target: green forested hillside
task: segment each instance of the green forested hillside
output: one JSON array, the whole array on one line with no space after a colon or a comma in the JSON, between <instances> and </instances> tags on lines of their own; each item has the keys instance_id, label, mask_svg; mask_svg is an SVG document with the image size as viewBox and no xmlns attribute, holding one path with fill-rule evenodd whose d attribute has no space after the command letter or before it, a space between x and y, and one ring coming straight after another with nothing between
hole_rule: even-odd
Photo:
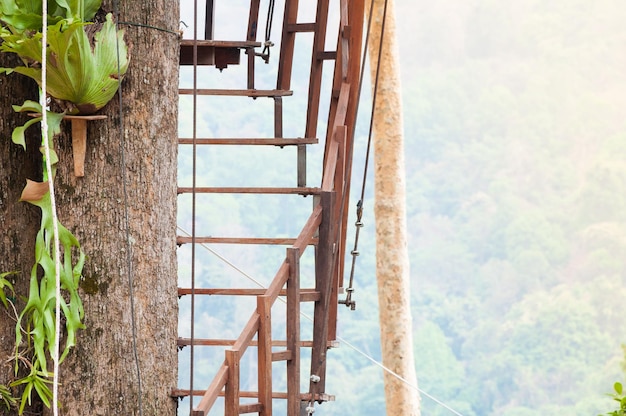
<instances>
[{"instance_id":1,"label":"green forested hillside","mask_svg":"<svg viewBox=\"0 0 626 416\"><path fill-rule=\"evenodd\" d=\"M420 387L455 405L464 415L592 415L610 410L611 402L602 396L620 376L621 343L626 342L623 314L626 278L626 94L626 7L620 1L468 1L416 2L397 0L404 88L410 247L413 288L416 354ZM450 414L424 399L424 415Z\"/></svg>"}]
</instances>

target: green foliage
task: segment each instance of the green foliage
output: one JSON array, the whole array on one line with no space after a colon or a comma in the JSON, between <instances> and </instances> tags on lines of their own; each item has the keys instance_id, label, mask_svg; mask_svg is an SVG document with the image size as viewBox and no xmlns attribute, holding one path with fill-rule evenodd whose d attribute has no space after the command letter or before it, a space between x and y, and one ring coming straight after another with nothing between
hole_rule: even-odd
<instances>
[{"instance_id":1,"label":"green foliage","mask_svg":"<svg viewBox=\"0 0 626 416\"><path fill-rule=\"evenodd\" d=\"M48 28L47 69L47 93L61 102L62 108L71 113L89 114L98 110L108 103L117 90L119 83L118 69L122 75L126 72L128 65L128 50L123 38L123 31L116 31L111 14L107 14L105 22L93 37L93 45L85 29L86 23L76 20L70 23L65 19ZM3 68L6 73L16 72L32 78L41 85L41 65L42 35L39 31L33 34L17 32L13 34L5 34L1 37L4 41L0 47L0 51L15 53L20 56L25 65L14 68ZM120 60L118 68L118 43Z\"/></svg>"},{"instance_id":2,"label":"green foliage","mask_svg":"<svg viewBox=\"0 0 626 416\"><path fill-rule=\"evenodd\" d=\"M614 393L608 395L612 398L612 399L618 403L618 409L610 412L606 413L606 415L613 416L626 416L626 394L624 394L623 386L619 381L614 384Z\"/></svg>"},{"instance_id":3,"label":"green foliage","mask_svg":"<svg viewBox=\"0 0 626 416\"><path fill-rule=\"evenodd\" d=\"M48 384L50 385L49 374L44 371L38 370L33 366L29 375L10 384L14 387L24 385L24 389L20 401L19 414L23 414L26 404L30 405L32 401L32 393L34 389L38 396L47 407L50 407L50 403L53 396Z\"/></svg>"},{"instance_id":4,"label":"green foliage","mask_svg":"<svg viewBox=\"0 0 626 416\"><path fill-rule=\"evenodd\" d=\"M30 404L33 390L48 408L52 395L48 386L52 374L48 370L48 361L54 354L55 345L60 344L62 351L59 362L63 361L76 342L76 332L84 326L82 322L84 312L78 289L85 257L78 241L71 232L60 224L55 224L48 182L54 180L58 158L54 150L53 139L60 131L60 125L65 113L91 114L106 105L116 92L128 65L128 50L123 38L123 31L117 31L111 14L107 15L104 23L90 23L100 8L101 0L48 0L47 31L47 45L42 44L42 5L40 1L24 0L0 0L0 52L17 54L24 64L13 68L0 68L0 73L19 73L33 79L42 86L42 50L46 53L47 65L46 90L43 94L50 95L61 108L64 113L49 112L37 102L27 100L22 106L14 106L14 111L41 114L47 111L48 127L46 134L50 150L50 160L42 159L53 166L51 178L44 168L44 182L39 183L28 180L20 200L36 205L41 211L41 226L35 241L35 263L31 270L29 295L25 307L19 314L16 325L15 370L17 376L20 363L26 363L29 370L28 376L14 381L10 386L23 388L19 412L23 414L26 404ZM41 121L42 116L35 116L23 125L15 128L12 135L13 142L26 148L25 130ZM13 290L4 273L0 277L0 301L8 307L5 288ZM60 243L63 257L58 271L54 256L54 242L57 238ZM66 332L56 327L56 306L58 300ZM6 406L12 406L16 400L5 396L0 390ZM57 283L63 292L59 300L56 295ZM57 337L57 332L63 336L63 345ZM33 353L32 363L25 357Z\"/></svg>"},{"instance_id":5,"label":"green foliage","mask_svg":"<svg viewBox=\"0 0 626 416\"><path fill-rule=\"evenodd\" d=\"M14 407L15 407L17 403L17 399L14 398L10 390L7 386L1 385L0 386L0 406L6 408L4 409L9 410Z\"/></svg>"},{"instance_id":6,"label":"green foliage","mask_svg":"<svg viewBox=\"0 0 626 416\"><path fill-rule=\"evenodd\" d=\"M42 2L30 0L0 0L0 19L14 31L18 32L29 31L40 31L42 27ZM69 22L86 22L92 20L101 5L101 0L54 0L48 2L48 24L55 24L62 20Z\"/></svg>"},{"instance_id":7,"label":"green foliage","mask_svg":"<svg viewBox=\"0 0 626 416\"><path fill-rule=\"evenodd\" d=\"M101 0L57 0L50 5L49 24L47 32L48 42L46 50L47 62L47 93L57 100L63 110L69 113L91 114L106 105L116 92L121 81L120 76L125 74L128 66L128 48L123 38L124 34L122 30L116 31L111 13L107 15L104 23L89 23L100 7ZM3 42L0 46L0 52L15 53L21 58L23 65L12 68L0 68L0 72L10 73L16 72L32 78L41 86L42 62L41 3L28 1L23 3L15 0L0 0L0 19L4 24L0 36Z\"/></svg>"},{"instance_id":8,"label":"green foliage","mask_svg":"<svg viewBox=\"0 0 626 416\"><path fill-rule=\"evenodd\" d=\"M14 297L15 293L14 292L13 285L5 278L8 276L17 274L17 272L6 272L4 273L0 273L0 301L5 307L8 307L8 300ZM10 290L12 296L8 299L5 289Z\"/></svg>"},{"instance_id":9,"label":"green foliage","mask_svg":"<svg viewBox=\"0 0 626 416\"><path fill-rule=\"evenodd\" d=\"M39 183L29 180L22 193L21 201L28 202L41 209L41 227L37 235L35 245L35 263L31 270L29 295L25 306L18 317L16 328L15 370L17 375L20 363L27 352L32 348L34 352L32 363L28 362L30 369L29 375L13 382L12 386L24 386L20 407L20 413L24 412L24 406L31 401L33 389L46 406L50 406L51 395L48 385L51 374L48 370L48 359L54 355L54 346L57 341L56 312L56 264L54 258L54 222L48 182ZM59 300L65 324L64 344L59 362L63 361L76 342L76 334L79 329L84 328L82 321L84 314L83 306L78 292L79 282L86 257L74 235L61 224L57 224L59 241L64 255L59 272L61 288L65 293ZM53 137L59 132L63 114L48 112L48 142L53 148ZM21 106L14 106L16 111L42 113L42 108L38 102L28 101ZM13 136L14 143L24 146L24 129L33 124L32 119L24 126L15 130ZM56 154L52 151L53 179L57 160ZM27 349L22 352L22 341L25 336ZM10 287L8 282L4 283L0 280L0 287ZM44 275L39 277L40 270ZM7 301L2 297L3 303Z\"/></svg>"}]
</instances>

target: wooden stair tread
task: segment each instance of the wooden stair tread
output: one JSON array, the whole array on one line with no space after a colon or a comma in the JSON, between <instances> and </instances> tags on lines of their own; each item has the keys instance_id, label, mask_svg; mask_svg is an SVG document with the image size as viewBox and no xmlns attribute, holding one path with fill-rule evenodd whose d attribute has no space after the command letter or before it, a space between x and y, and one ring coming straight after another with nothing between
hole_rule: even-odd
<instances>
[{"instance_id":1,"label":"wooden stair tread","mask_svg":"<svg viewBox=\"0 0 626 416\"><path fill-rule=\"evenodd\" d=\"M317 187L196 187L194 192L205 194L209 193L232 194L259 194L292 195L301 195L305 196L310 195L320 195L321 189ZM178 187L178 194L193 193L195 188L189 187Z\"/></svg>"},{"instance_id":2,"label":"wooden stair tread","mask_svg":"<svg viewBox=\"0 0 626 416\"><path fill-rule=\"evenodd\" d=\"M279 147L287 146L313 144L319 143L318 138L195 138L195 145L252 145L281 146ZM179 144L183 144L190 145L194 144L194 139L190 138L179 138Z\"/></svg>"},{"instance_id":3,"label":"wooden stair tread","mask_svg":"<svg viewBox=\"0 0 626 416\"><path fill-rule=\"evenodd\" d=\"M238 340L232 339L214 339L194 338L193 343L194 346L233 346ZM179 337L176 344L180 347L192 345L192 340L189 338ZM272 347L286 347L288 343L284 340L272 340ZM300 340L300 346L309 348L313 346L313 341L309 340ZM255 339L250 342L249 346L258 346L258 341Z\"/></svg>"},{"instance_id":4,"label":"wooden stair tread","mask_svg":"<svg viewBox=\"0 0 626 416\"><path fill-rule=\"evenodd\" d=\"M219 69L223 69L230 65L238 65L240 62L240 52L242 49L251 50L262 45L260 42L246 41L229 41L203 40L183 39L180 44L179 61L179 66L194 65L200 65L215 66Z\"/></svg>"},{"instance_id":5,"label":"wooden stair tread","mask_svg":"<svg viewBox=\"0 0 626 416\"><path fill-rule=\"evenodd\" d=\"M186 39L182 39L180 43L181 48L193 48L195 43L198 47L224 47L247 48L251 48L263 46L261 42L245 41L228 41L220 40Z\"/></svg>"},{"instance_id":6,"label":"wooden stair tread","mask_svg":"<svg viewBox=\"0 0 626 416\"><path fill-rule=\"evenodd\" d=\"M206 390L195 390L191 391L188 389L173 389L171 396L174 397L188 397L190 394L194 396L203 396L206 392ZM258 391L240 391L239 396L243 398L258 398ZM287 392L277 392L272 392L272 397L276 399L288 399ZM335 396L333 395L324 394L318 396L319 400L324 401L335 401ZM301 393L300 396L301 400L306 401L310 401L312 396L308 393ZM218 395L222 398L224 394L223 391Z\"/></svg>"},{"instance_id":7,"label":"wooden stair tread","mask_svg":"<svg viewBox=\"0 0 626 416\"><path fill-rule=\"evenodd\" d=\"M195 93L196 95L219 96L239 96L256 98L254 97L280 97L293 95L293 91L289 90L270 90L248 89L179 89L179 95L192 95Z\"/></svg>"},{"instance_id":8,"label":"wooden stair tread","mask_svg":"<svg viewBox=\"0 0 626 416\"><path fill-rule=\"evenodd\" d=\"M178 288L178 296L180 297L193 294L194 296L198 295L221 296L260 296L266 293L266 289L241 289L211 288L213 289L205 288L194 288L193 290L190 288ZM320 300L320 293L314 289L301 289L300 294L300 302L312 302ZM282 289L279 294L281 296L286 296L286 290Z\"/></svg>"},{"instance_id":9,"label":"wooden stair tread","mask_svg":"<svg viewBox=\"0 0 626 416\"><path fill-rule=\"evenodd\" d=\"M267 238L245 237L195 237L195 243L200 244L248 244L271 245L292 245L296 242L297 238ZM189 244L193 242L192 237L182 236L177 236L177 245L185 244ZM317 239L312 239L311 244L317 244Z\"/></svg>"}]
</instances>

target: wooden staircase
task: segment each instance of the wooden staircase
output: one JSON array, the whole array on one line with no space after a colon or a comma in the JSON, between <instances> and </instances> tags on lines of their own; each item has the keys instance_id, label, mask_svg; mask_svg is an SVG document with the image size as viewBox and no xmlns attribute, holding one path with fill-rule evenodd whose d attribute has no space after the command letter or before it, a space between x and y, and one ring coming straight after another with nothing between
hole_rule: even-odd
<instances>
[{"instance_id":1,"label":"wooden staircase","mask_svg":"<svg viewBox=\"0 0 626 416\"><path fill-rule=\"evenodd\" d=\"M338 10L329 10L330 0L318 0L315 20L311 22L297 22L299 0L285 0L275 89L261 90L255 88L255 62L260 54L255 50L263 45L257 40L260 0L251 0L246 38L238 41L213 41L213 0L207 0L204 39L181 40L180 64L194 66L213 65L221 70L240 63L241 51L247 56L246 89L179 89L180 95L200 96L204 95L249 97L253 99L268 98L274 101L274 138L233 137L229 138L179 138L179 145L197 148L201 146L260 146L297 147L296 187L202 187L194 185L177 188L180 195L225 194L287 195L313 196L315 204L299 235L292 237L228 237L197 235L180 235L177 239L178 245L223 244L287 245L285 258L277 263L277 272L267 289L196 287L193 279L190 287L179 287L178 297L223 296L242 296L254 300L256 308L236 339L203 339L194 337L178 339L178 348L220 346L225 348L223 362L205 389L187 389L174 389L173 397L201 397L199 402L190 401L190 415L208 415L219 396L224 398L224 414L228 416L251 413L267 416L273 415L273 400L286 400L286 412L289 416L308 415L314 402L320 403L333 399L326 391L326 352L335 345L338 296L343 284L343 270L353 131L357 105L361 55L363 8L363 0L341 0ZM307 102L308 106L303 138L283 138L283 100L292 96L291 84L296 36L300 33L313 33L313 39ZM306 163L307 147L318 145L317 132L322 82L322 69L324 61L334 61L334 70L324 151L322 182L318 187L306 186ZM241 391L240 360L251 346L256 348L257 392ZM286 303L286 338L281 340L272 338L272 307L280 296ZM300 287L301 257L311 245L315 249L314 288ZM336 51L324 50L329 12L341 16ZM312 340L301 340L301 305L304 301L313 303L313 317ZM273 363L286 363L287 392L276 392L272 383ZM308 391L301 391L301 381L304 371L301 367L301 351L306 348L312 352ZM202 367L194 367L191 371L204 372Z\"/></svg>"}]
</instances>

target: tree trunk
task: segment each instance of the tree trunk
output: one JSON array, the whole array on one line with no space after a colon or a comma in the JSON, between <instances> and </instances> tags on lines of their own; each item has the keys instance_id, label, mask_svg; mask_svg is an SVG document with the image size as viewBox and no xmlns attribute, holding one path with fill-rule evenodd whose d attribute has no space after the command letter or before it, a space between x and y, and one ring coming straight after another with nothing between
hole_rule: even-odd
<instances>
[{"instance_id":1,"label":"tree trunk","mask_svg":"<svg viewBox=\"0 0 626 416\"><path fill-rule=\"evenodd\" d=\"M382 355L384 365L413 385L417 386L413 353L410 299L409 266L406 235L405 176L401 90L399 75L398 50L396 42L393 0L388 0L378 87L374 120L375 188L376 264L379 298ZM385 372L384 378L387 415L420 415L419 393L391 374ZM381 35L385 0L375 0L368 48L371 66L372 83L375 79Z\"/></svg>"},{"instance_id":2,"label":"tree trunk","mask_svg":"<svg viewBox=\"0 0 626 416\"><path fill-rule=\"evenodd\" d=\"M19 273L6 277L13 283L16 294L14 301L17 309L21 310L25 304L21 299L28 294L30 271L34 261L34 244L40 221L39 211L36 207L18 201L27 179L41 180L41 154L38 150L41 140L35 129L27 129L27 151L11 142L11 134L15 126L22 125L28 119L27 115L15 113L10 104L21 104L27 99L37 99L37 88L36 83L18 75L0 76L0 90L5 99L0 109L0 222L2 229L0 236L0 273L15 271ZM12 308L0 313L0 361L3 365L0 369L0 384L7 385L14 379L14 362L8 360L14 356L15 340L15 314ZM18 57L0 53L0 67L15 66L18 62Z\"/></svg>"},{"instance_id":3,"label":"tree trunk","mask_svg":"<svg viewBox=\"0 0 626 416\"><path fill-rule=\"evenodd\" d=\"M154 29L160 28L176 32L179 24L179 2L162 0L120 1L120 21L152 26L123 25L132 61L122 84L123 118L119 115L118 95L101 112L109 117L105 120L89 122L84 178L74 177L69 123L64 123L64 133L55 140L60 160L56 182L59 220L78 237L87 256L81 284L81 294L84 304L86 329L79 332L76 346L61 365L59 394L62 415L175 415L177 402L169 396L177 383L177 298L176 239L178 62L179 43L177 34ZM103 3L105 11L113 11L113 0ZM125 136L120 137L120 124Z\"/></svg>"}]
</instances>

